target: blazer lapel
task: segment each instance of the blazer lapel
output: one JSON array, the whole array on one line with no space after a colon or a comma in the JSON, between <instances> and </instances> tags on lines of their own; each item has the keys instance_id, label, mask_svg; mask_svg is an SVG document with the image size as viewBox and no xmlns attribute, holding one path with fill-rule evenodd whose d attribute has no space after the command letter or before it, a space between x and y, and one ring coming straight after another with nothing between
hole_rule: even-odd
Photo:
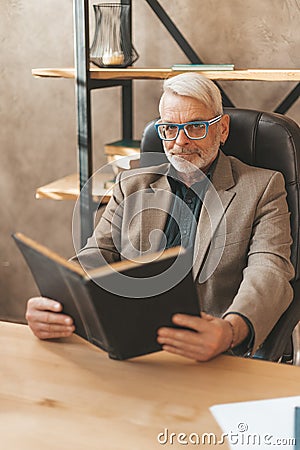
<instances>
[{"instance_id":1,"label":"blazer lapel","mask_svg":"<svg viewBox=\"0 0 300 450\"><path fill-rule=\"evenodd\" d=\"M214 259L210 258L210 245L218 227L218 234L223 235L225 240L226 230L226 222L225 213L235 195L235 191L227 191L235 185L230 160L220 151L218 159L212 178L211 182L204 198L197 229L194 252L193 274L195 279L201 269L198 280L202 283L207 280L218 264L221 256L222 248L219 255L214 253Z\"/></svg>"},{"instance_id":2,"label":"blazer lapel","mask_svg":"<svg viewBox=\"0 0 300 450\"><path fill-rule=\"evenodd\" d=\"M144 191L142 198L141 232L140 237L140 247L143 252L155 252L160 250L160 245L162 241L163 232L167 219L172 199L172 194L170 186L166 176L164 175L160 177L154 183L150 184L150 188Z\"/></svg>"}]
</instances>

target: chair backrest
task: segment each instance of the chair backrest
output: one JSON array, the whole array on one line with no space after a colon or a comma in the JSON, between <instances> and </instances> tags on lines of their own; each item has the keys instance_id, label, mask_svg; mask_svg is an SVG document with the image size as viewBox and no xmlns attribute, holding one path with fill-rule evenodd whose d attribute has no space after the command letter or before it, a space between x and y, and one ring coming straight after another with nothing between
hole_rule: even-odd
<instances>
[{"instance_id":1,"label":"chair backrest","mask_svg":"<svg viewBox=\"0 0 300 450\"><path fill-rule=\"evenodd\" d=\"M224 112L230 115L230 131L228 139L222 149L225 154L234 156L246 163L251 165L280 171L285 177L288 204L291 215L291 229L293 241L291 252L291 259L295 269L295 277L292 283L294 290L294 300L290 306L277 323L256 355L260 358L272 360L277 360L282 356L289 341L294 327L300 319L300 247L299 243L300 233L300 194L299 190L300 170L300 128L293 120L285 116L275 113L244 109L232 108L225 108ZM147 161L146 152L163 152L162 142L157 135L152 121L145 128L141 144L141 159Z\"/></svg>"}]
</instances>

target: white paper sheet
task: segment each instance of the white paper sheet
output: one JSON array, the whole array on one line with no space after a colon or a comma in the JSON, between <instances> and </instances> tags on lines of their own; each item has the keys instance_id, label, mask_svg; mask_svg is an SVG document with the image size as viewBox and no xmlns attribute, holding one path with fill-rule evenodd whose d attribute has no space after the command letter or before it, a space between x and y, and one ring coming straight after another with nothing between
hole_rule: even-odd
<instances>
[{"instance_id":1,"label":"white paper sheet","mask_svg":"<svg viewBox=\"0 0 300 450\"><path fill-rule=\"evenodd\" d=\"M294 450L295 446L294 429L294 417L295 407L300 405L300 396L292 397L279 398L268 400L254 401L215 405L210 408L210 410L217 421L223 432L228 434L227 441L231 449L236 450L245 450L247 447L253 450L274 449Z\"/></svg>"}]
</instances>

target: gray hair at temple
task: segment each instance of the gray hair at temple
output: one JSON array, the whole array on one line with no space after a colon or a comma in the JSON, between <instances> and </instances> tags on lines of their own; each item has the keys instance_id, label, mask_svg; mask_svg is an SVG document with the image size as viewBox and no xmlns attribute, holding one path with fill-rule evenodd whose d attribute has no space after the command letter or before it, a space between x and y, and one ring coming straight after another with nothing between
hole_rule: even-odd
<instances>
[{"instance_id":1,"label":"gray hair at temple","mask_svg":"<svg viewBox=\"0 0 300 450\"><path fill-rule=\"evenodd\" d=\"M187 72L182 74L172 77L164 81L163 90L164 91L159 104L159 110L161 113L161 108L165 92L166 93L172 93L178 95L191 97L198 100L207 107L213 110L213 113L217 115L223 114L222 99L220 91L213 81L204 76L194 72Z\"/></svg>"}]
</instances>

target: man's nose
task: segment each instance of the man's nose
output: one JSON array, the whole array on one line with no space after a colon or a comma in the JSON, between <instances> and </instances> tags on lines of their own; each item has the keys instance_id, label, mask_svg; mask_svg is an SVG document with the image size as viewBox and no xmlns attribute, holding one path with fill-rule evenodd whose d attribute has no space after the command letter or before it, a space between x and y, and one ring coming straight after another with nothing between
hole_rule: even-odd
<instances>
[{"instance_id":1,"label":"man's nose","mask_svg":"<svg viewBox=\"0 0 300 450\"><path fill-rule=\"evenodd\" d=\"M176 143L178 146L182 146L186 145L190 143L190 140L185 133L183 129L181 129L178 134L177 138L176 139Z\"/></svg>"}]
</instances>

